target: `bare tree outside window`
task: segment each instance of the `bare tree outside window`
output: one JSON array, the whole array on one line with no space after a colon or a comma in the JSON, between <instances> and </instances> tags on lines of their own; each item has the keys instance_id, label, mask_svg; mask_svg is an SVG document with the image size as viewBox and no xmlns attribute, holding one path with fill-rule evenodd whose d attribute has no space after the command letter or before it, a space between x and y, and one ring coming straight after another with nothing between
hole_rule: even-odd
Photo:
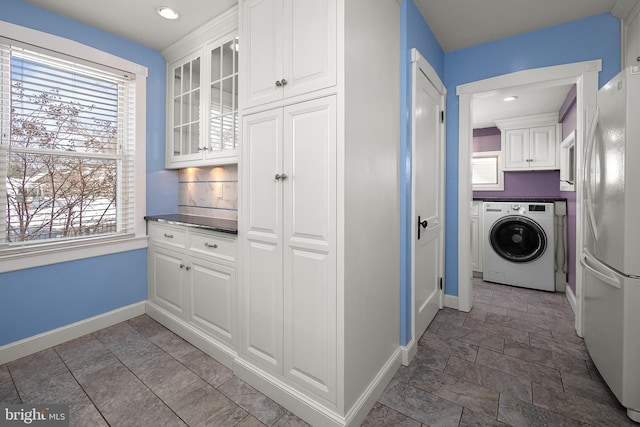
<instances>
[{"instance_id":1,"label":"bare tree outside window","mask_svg":"<svg viewBox=\"0 0 640 427\"><path fill-rule=\"evenodd\" d=\"M107 234L117 232L117 218L118 190L120 163L118 138L118 84L64 69L60 69L23 58L12 58L12 67L19 68L20 74L12 70L10 140L7 156L5 238L6 243Z\"/></svg>"}]
</instances>

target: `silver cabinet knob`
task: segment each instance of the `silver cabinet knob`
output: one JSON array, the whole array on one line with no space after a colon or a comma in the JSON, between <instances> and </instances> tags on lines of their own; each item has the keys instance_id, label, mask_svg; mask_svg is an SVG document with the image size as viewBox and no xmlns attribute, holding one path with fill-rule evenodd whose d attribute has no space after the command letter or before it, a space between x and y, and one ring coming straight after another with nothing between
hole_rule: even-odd
<instances>
[{"instance_id":1,"label":"silver cabinet knob","mask_svg":"<svg viewBox=\"0 0 640 427\"><path fill-rule=\"evenodd\" d=\"M186 266L186 271L190 271L191 269L191 267L190 266Z\"/></svg>"},{"instance_id":2,"label":"silver cabinet knob","mask_svg":"<svg viewBox=\"0 0 640 427\"><path fill-rule=\"evenodd\" d=\"M281 87L282 85L281 81L276 81L275 83L276 87Z\"/></svg>"},{"instance_id":3,"label":"silver cabinet knob","mask_svg":"<svg viewBox=\"0 0 640 427\"><path fill-rule=\"evenodd\" d=\"M210 244L207 242L204 243L205 247L210 248L216 249L219 246L216 244Z\"/></svg>"},{"instance_id":4,"label":"silver cabinet knob","mask_svg":"<svg viewBox=\"0 0 640 427\"><path fill-rule=\"evenodd\" d=\"M284 86L288 83L286 79L283 78L280 82L282 86Z\"/></svg>"},{"instance_id":5,"label":"silver cabinet knob","mask_svg":"<svg viewBox=\"0 0 640 427\"><path fill-rule=\"evenodd\" d=\"M186 266L184 264L180 264L179 268L180 266L180 269L182 269Z\"/></svg>"},{"instance_id":6,"label":"silver cabinet knob","mask_svg":"<svg viewBox=\"0 0 640 427\"><path fill-rule=\"evenodd\" d=\"M283 180L287 179L287 175L285 174L276 174L275 177L276 180Z\"/></svg>"},{"instance_id":7,"label":"silver cabinet knob","mask_svg":"<svg viewBox=\"0 0 640 427\"><path fill-rule=\"evenodd\" d=\"M164 233L164 237L168 238L172 238L175 237L171 234Z\"/></svg>"}]
</instances>

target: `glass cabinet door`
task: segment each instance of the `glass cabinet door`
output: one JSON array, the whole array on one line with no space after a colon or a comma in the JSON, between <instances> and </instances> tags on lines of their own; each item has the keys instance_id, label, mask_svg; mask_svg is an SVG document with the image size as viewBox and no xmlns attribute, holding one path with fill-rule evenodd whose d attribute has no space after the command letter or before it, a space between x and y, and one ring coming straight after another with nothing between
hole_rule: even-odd
<instances>
[{"instance_id":1,"label":"glass cabinet door","mask_svg":"<svg viewBox=\"0 0 640 427\"><path fill-rule=\"evenodd\" d=\"M210 87L211 91L209 133L209 155L237 149L238 138L238 38L236 37L210 50L211 58L211 66Z\"/></svg>"},{"instance_id":2,"label":"glass cabinet door","mask_svg":"<svg viewBox=\"0 0 640 427\"><path fill-rule=\"evenodd\" d=\"M198 56L173 67L173 157L195 154L202 150L200 142L200 107L201 89L200 84L201 62L201 58Z\"/></svg>"}]
</instances>

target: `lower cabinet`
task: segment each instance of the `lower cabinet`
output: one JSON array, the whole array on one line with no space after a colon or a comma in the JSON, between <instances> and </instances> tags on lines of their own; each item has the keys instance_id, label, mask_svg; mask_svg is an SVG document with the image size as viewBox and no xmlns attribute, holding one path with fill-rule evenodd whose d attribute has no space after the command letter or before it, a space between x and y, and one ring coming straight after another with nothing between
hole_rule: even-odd
<instances>
[{"instance_id":1,"label":"lower cabinet","mask_svg":"<svg viewBox=\"0 0 640 427\"><path fill-rule=\"evenodd\" d=\"M480 273L483 271L483 237L484 239L483 230L483 201L473 201L471 215L471 257L472 271Z\"/></svg>"},{"instance_id":2,"label":"lower cabinet","mask_svg":"<svg viewBox=\"0 0 640 427\"><path fill-rule=\"evenodd\" d=\"M236 239L220 233L182 226L167 225L149 222L150 243L148 249L148 300L150 307L149 314L174 331L196 345L204 341L205 351L213 346L216 356L230 364L235 351L237 334L235 312L237 291L235 262L236 254ZM218 350L224 353L219 355Z\"/></svg>"}]
</instances>

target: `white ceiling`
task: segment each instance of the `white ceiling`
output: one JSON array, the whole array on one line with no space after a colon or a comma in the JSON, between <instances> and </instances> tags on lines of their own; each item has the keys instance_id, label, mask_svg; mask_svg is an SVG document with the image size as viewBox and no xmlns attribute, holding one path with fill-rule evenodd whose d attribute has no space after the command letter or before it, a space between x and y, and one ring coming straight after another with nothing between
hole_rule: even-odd
<instances>
[{"instance_id":1,"label":"white ceiling","mask_svg":"<svg viewBox=\"0 0 640 427\"><path fill-rule=\"evenodd\" d=\"M414 0L444 51L448 52L530 31L612 11L617 0Z\"/></svg>"},{"instance_id":2,"label":"white ceiling","mask_svg":"<svg viewBox=\"0 0 640 427\"><path fill-rule=\"evenodd\" d=\"M495 120L545 113L558 113L572 85L554 86L543 86L506 89L499 91L474 95L472 102L472 114L473 128L495 127ZM508 102L504 101L504 96L517 96L516 100Z\"/></svg>"},{"instance_id":3,"label":"white ceiling","mask_svg":"<svg viewBox=\"0 0 640 427\"><path fill-rule=\"evenodd\" d=\"M594 15L631 7L637 0L414 0L444 51L448 52ZM24 1L133 41L159 51L164 49L185 35L237 4L236 0L25 0ZM491 127L495 119L545 112L558 111L569 88L555 88L547 90L538 89L519 93L519 100L506 104L502 100L506 93L495 93L474 99L473 107L474 127ZM169 21L159 17L155 11L160 6L174 7L180 14L180 19Z\"/></svg>"},{"instance_id":4,"label":"white ceiling","mask_svg":"<svg viewBox=\"0 0 640 427\"><path fill-rule=\"evenodd\" d=\"M167 47L179 39L237 4L239 0L24 0L24 1L127 39L159 51ZM171 21L162 18L156 13L156 9L161 6L167 6L177 10L180 16L177 20Z\"/></svg>"}]
</instances>

